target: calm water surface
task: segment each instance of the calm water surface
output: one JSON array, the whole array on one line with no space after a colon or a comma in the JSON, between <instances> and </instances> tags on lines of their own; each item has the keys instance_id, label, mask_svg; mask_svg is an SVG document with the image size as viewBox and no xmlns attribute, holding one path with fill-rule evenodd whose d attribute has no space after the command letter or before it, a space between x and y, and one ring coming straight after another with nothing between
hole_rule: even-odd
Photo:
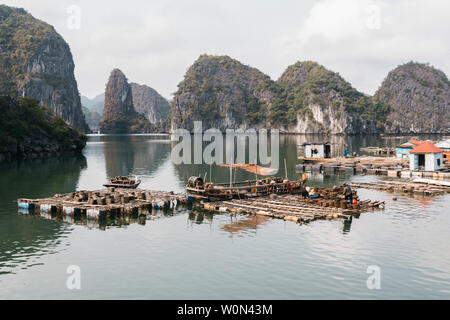
<instances>
[{"instance_id":1,"label":"calm water surface","mask_svg":"<svg viewBox=\"0 0 450 320\"><path fill-rule=\"evenodd\" d=\"M390 193L359 189L360 198L387 201L386 210L367 213L351 221L318 221L302 226L293 223L263 218L210 214L184 209L164 214L150 220L111 225L72 223L18 214L15 199L19 197L37 198L78 190L99 188L109 177L134 173L140 175L143 188L182 192L188 176L209 173L209 165L173 165L170 158L172 143L164 136L90 136L83 157L54 160L41 160L0 164L0 298L63 299L332 299L415 299L450 298L450 195L431 198L400 197L394 202ZM280 163L287 158L289 178L299 177L295 170L297 145L315 139L320 142L322 137L281 136ZM359 147L401 143L405 138L360 137L344 138L334 137L335 142L346 142L351 151L359 152ZM365 181L379 178L359 176L326 176L317 173L309 179L312 185L330 186L345 181ZM81 269L81 290L69 291L66 286L69 265L78 265ZM367 289L367 268L373 264L381 268L381 290ZM228 181L228 169L213 168L214 180ZM250 173L238 172L237 179L253 178Z\"/></svg>"}]
</instances>

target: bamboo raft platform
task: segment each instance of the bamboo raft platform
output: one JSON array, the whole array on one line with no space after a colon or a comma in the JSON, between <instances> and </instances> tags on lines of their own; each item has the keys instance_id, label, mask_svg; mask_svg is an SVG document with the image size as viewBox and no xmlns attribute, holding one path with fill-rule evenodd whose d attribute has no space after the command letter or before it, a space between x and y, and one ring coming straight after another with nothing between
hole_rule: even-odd
<instances>
[{"instance_id":1,"label":"bamboo raft platform","mask_svg":"<svg viewBox=\"0 0 450 320\"><path fill-rule=\"evenodd\" d=\"M71 216L78 215L84 215L89 219L99 219L111 215L115 216L120 215L130 215L139 213L143 211L150 212L154 209L159 210L172 209L179 205L187 205L192 201L183 194L176 194L172 192L155 191L136 189L126 189L108 188L108 189L92 191L79 191L66 194L57 194L50 198L40 199L17 199L19 210L38 210L42 212L55 213L59 213Z\"/></svg>"},{"instance_id":2,"label":"bamboo raft platform","mask_svg":"<svg viewBox=\"0 0 450 320\"><path fill-rule=\"evenodd\" d=\"M316 199L305 199L300 195L279 195L273 194L265 197L245 199L238 199L208 203L203 203L203 208L206 210L224 213L251 215L270 217L303 224L320 219L350 219L355 216L358 217L361 213L376 209L384 209L385 202L367 200L358 202L358 204L350 204L345 201L342 194L343 187L335 187L333 188L315 188L315 192L320 197ZM353 190L355 199L356 192Z\"/></svg>"},{"instance_id":3,"label":"bamboo raft platform","mask_svg":"<svg viewBox=\"0 0 450 320\"><path fill-rule=\"evenodd\" d=\"M427 196L433 196L442 195L450 192L450 185L439 183L441 181L437 181L433 184L433 180L422 180L416 181L412 180L402 181L382 180L384 181L369 182L365 183L350 183L350 186L356 188L363 188L383 191L394 192L398 192L418 195Z\"/></svg>"}]
</instances>

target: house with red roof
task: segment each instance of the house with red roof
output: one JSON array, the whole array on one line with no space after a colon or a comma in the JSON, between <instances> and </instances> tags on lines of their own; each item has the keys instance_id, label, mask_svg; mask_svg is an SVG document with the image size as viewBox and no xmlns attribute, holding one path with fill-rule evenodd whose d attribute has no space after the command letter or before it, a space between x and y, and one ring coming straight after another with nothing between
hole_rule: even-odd
<instances>
[{"instance_id":1,"label":"house with red roof","mask_svg":"<svg viewBox=\"0 0 450 320\"><path fill-rule=\"evenodd\" d=\"M414 139L412 139L407 142L414 144L412 145L417 145L421 143L422 142Z\"/></svg>"},{"instance_id":2,"label":"house with red roof","mask_svg":"<svg viewBox=\"0 0 450 320\"><path fill-rule=\"evenodd\" d=\"M443 163L443 150L437 147L430 142L428 140L417 145L409 151L410 167L411 170L417 170L434 171L442 169Z\"/></svg>"}]
</instances>

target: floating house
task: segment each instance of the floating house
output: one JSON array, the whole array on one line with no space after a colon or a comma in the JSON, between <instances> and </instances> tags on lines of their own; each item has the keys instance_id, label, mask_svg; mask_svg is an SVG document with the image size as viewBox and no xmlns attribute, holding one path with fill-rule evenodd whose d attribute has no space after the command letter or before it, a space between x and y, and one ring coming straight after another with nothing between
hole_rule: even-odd
<instances>
[{"instance_id":1,"label":"floating house","mask_svg":"<svg viewBox=\"0 0 450 320\"><path fill-rule=\"evenodd\" d=\"M404 143L401 145L396 146L396 157L399 158L409 158L410 153L409 153L416 145L420 144L420 142L416 140L409 140L408 142Z\"/></svg>"},{"instance_id":2,"label":"floating house","mask_svg":"<svg viewBox=\"0 0 450 320\"><path fill-rule=\"evenodd\" d=\"M443 150L443 159L444 163L450 163L450 139L439 142L435 146Z\"/></svg>"},{"instance_id":3,"label":"floating house","mask_svg":"<svg viewBox=\"0 0 450 320\"><path fill-rule=\"evenodd\" d=\"M307 158L331 158L332 150L331 144L329 143L316 144L310 143L306 143L304 144L305 156Z\"/></svg>"},{"instance_id":4,"label":"floating house","mask_svg":"<svg viewBox=\"0 0 450 320\"><path fill-rule=\"evenodd\" d=\"M434 171L442 169L443 163L443 150L437 147L430 142L428 140L417 145L411 150L409 151L410 167L411 170L417 170Z\"/></svg>"}]
</instances>

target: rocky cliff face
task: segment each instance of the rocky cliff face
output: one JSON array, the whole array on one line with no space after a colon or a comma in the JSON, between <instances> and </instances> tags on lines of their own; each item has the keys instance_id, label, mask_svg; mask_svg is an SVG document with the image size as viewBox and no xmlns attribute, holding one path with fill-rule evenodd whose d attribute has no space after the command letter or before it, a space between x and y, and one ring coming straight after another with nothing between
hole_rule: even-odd
<instances>
[{"instance_id":1,"label":"rocky cliff face","mask_svg":"<svg viewBox=\"0 0 450 320\"><path fill-rule=\"evenodd\" d=\"M297 115L296 119L296 123L289 127L289 132L308 134L311 133L325 133L325 132L333 134L355 133L352 125L353 122L350 116L343 111L343 108L335 109L331 106L324 106L317 104L310 104L308 107L308 116Z\"/></svg>"},{"instance_id":2,"label":"rocky cliff face","mask_svg":"<svg viewBox=\"0 0 450 320\"><path fill-rule=\"evenodd\" d=\"M377 122L384 118L373 104L371 98L359 92L355 89L338 74L333 72L314 62L308 61L297 63L288 67L277 82L285 91L285 102L291 119L295 121L290 124L289 131L299 133L321 133L326 132L334 134L374 133L378 131Z\"/></svg>"},{"instance_id":3,"label":"rocky cliff face","mask_svg":"<svg viewBox=\"0 0 450 320\"><path fill-rule=\"evenodd\" d=\"M134 83L130 83L134 108L138 113L143 115L151 124L155 126L155 130L164 131L165 122L167 121L170 109L170 103L155 90L145 85L141 85ZM85 108L83 110L87 122L92 131L98 131L100 121L102 117L105 100L105 95L104 93L97 96L93 100L81 95L81 100L82 104Z\"/></svg>"},{"instance_id":4,"label":"rocky cliff face","mask_svg":"<svg viewBox=\"0 0 450 320\"><path fill-rule=\"evenodd\" d=\"M0 5L0 12L0 94L5 95L25 97L31 97L38 100L40 104L52 107L55 114L79 130L88 131L81 108L80 98L74 74L74 62L68 45L52 26L34 18L24 10Z\"/></svg>"},{"instance_id":5,"label":"rocky cliff face","mask_svg":"<svg viewBox=\"0 0 450 320\"><path fill-rule=\"evenodd\" d=\"M237 61L225 56L209 56L203 55L189 69L174 98L171 119L171 130L178 128L193 130L193 121L202 120L204 129L217 128L223 131L229 128L273 128L294 133L321 133L325 132L338 134L374 133L381 131L387 108L382 103L374 104L371 98L359 92L337 74L314 62L298 62L287 69L276 83L258 70L244 65Z\"/></svg>"},{"instance_id":6,"label":"rocky cliff face","mask_svg":"<svg viewBox=\"0 0 450 320\"><path fill-rule=\"evenodd\" d=\"M387 131L393 133L429 133L448 132L450 125L450 83L445 73L426 64L410 62L396 68L390 72L375 95L375 99L391 106L392 110L388 117L390 123L387 128Z\"/></svg>"},{"instance_id":7,"label":"rocky cliff face","mask_svg":"<svg viewBox=\"0 0 450 320\"><path fill-rule=\"evenodd\" d=\"M170 105L167 100L160 95L157 91L145 85L141 85L134 83L130 83L131 87L134 107L137 112L145 116L145 117L151 124L157 125L161 123L167 119L170 109Z\"/></svg>"},{"instance_id":8,"label":"rocky cliff face","mask_svg":"<svg viewBox=\"0 0 450 320\"><path fill-rule=\"evenodd\" d=\"M154 130L150 123L141 115L136 112L133 105L133 99L131 87L128 82L126 76L118 69L114 69L111 74L106 87L104 110L102 119L99 128L102 133L137 133L150 132Z\"/></svg>"},{"instance_id":9,"label":"rocky cliff face","mask_svg":"<svg viewBox=\"0 0 450 320\"><path fill-rule=\"evenodd\" d=\"M178 90L175 94L171 114L171 131L181 128L193 131L193 122L199 120L203 121L203 129L214 128L224 130L228 128L271 127L270 114L274 105L277 88L276 84L269 77L258 70L245 65L226 56L214 56L202 55L188 70L183 81L178 86Z\"/></svg>"}]
</instances>

